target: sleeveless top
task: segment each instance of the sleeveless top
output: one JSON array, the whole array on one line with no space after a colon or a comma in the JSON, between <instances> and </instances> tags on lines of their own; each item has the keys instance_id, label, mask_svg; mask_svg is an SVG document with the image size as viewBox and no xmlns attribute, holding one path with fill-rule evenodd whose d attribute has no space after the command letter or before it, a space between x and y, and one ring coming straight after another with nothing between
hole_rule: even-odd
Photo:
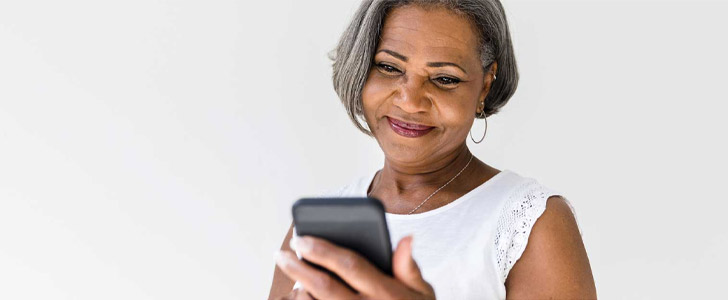
<instances>
[{"instance_id":1,"label":"sleeveless top","mask_svg":"<svg viewBox=\"0 0 728 300\"><path fill-rule=\"evenodd\" d=\"M511 170L503 170L490 179L459 198L436 209L417 214L408 215L385 213L392 246L396 248L399 240L407 235L413 235L412 255L418 265L425 280L433 286L437 299L506 299L505 281L510 270L525 250L531 230L539 216L545 211L547 198L561 194L544 186L534 179L521 176ZM352 183L337 190L326 192L320 197L366 197L369 186L377 172L357 179ZM300 283L296 282L294 288L300 287ZM573 207L566 201L573 213Z\"/></svg>"}]
</instances>

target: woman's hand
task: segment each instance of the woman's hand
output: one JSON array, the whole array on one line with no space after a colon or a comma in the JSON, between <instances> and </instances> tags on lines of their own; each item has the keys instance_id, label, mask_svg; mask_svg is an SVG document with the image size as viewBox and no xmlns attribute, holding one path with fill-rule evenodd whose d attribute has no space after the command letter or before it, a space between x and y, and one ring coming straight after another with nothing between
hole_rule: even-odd
<instances>
[{"instance_id":1,"label":"woman's hand","mask_svg":"<svg viewBox=\"0 0 728 300\"><path fill-rule=\"evenodd\" d=\"M392 265L394 277L387 276L364 258L353 251L337 246L325 240L309 236L294 237L291 242L291 247L299 252L302 257L333 272L358 292L354 292L327 274L310 266L301 260L292 251L280 251L277 257L277 265L290 279L301 282L306 291L301 295L301 291L296 292L302 296L308 296L305 292L317 299L435 299L433 287L423 279L418 266L411 256L412 236L405 237L399 243L393 255ZM294 299L308 299L306 298L290 298Z\"/></svg>"},{"instance_id":2,"label":"woman's hand","mask_svg":"<svg viewBox=\"0 0 728 300\"><path fill-rule=\"evenodd\" d=\"M288 295L279 298L276 300L314 300L308 292L303 288L296 288L291 291Z\"/></svg>"}]
</instances>

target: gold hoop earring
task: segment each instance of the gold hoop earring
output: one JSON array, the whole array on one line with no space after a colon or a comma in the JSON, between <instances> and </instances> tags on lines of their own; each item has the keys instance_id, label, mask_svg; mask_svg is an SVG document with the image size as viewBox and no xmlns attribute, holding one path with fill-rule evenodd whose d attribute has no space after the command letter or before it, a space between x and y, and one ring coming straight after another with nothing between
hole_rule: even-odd
<instances>
[{"instance_id":1,"label":"gold hoop earring","mask_svg":"<svg viewBox=\"0 0 728 300\"><path fill-rule=\"evenodd\" d=\"M472 129L471 127L470 133L471 141L472 139L474 143L478 144L481 142L482 142L485 137L487 130L487 119L486 119L484 110L482 110L480 115L483 119L485 123L485 129L482 137L479 141L475 141L472 135Z\"/></svg>"}]
</instances>

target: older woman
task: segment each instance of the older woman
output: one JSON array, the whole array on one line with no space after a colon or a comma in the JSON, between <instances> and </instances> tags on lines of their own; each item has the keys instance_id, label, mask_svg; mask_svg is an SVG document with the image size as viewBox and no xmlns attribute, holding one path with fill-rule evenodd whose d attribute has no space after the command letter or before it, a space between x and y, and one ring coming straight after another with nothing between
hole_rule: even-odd
<instances>
[{"instance_id":1,"label":"older woman","mask_svg":"<svg viewBox=\"0 0 728 300\"><path fill-rule=\"evenodd\" d=\"M373 196L383 201L393 243L397 245L393 258L393 278L383 274L363 258L350 251L313 237L293 237L293 227L289 231L277 256L277 264L270 298L317 299L423 299L596 298L596 291L589 263L571 207L566 199L536 181L508 170L498 170L477 159L467 148L466 139L473 123L497 112L512 96L517 86L518 75L508 27L502 6L497 0L443 1L418 1L370 0L362 3L336 48L333 77L334 86L353 122L360 130L376 139L386 158L382 168L327 196ZM356 291L352 291L326 274L305 264L292 252L291 247L303 257L336 273ZM295 281L298 288L291 291Z\"/></svg>"}]
</instances>

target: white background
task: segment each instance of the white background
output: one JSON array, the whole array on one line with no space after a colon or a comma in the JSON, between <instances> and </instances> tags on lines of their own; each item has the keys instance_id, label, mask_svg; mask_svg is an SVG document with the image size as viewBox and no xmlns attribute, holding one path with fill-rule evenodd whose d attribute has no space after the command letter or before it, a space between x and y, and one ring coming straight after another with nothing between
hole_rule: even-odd
<instances>
[{"instance_id":1,"label":"white background","mask_svg":"<svg viewBox=\"0 0 728 300\"><path fill-rule=\"evenodd\" d=\"M273 257L290 223L290 206L297 198L346 184L383 166L383 156L375 141L354 130L331 87L328 57L358 1L147 1L26 0L0 2L0 299L261 299L267 296L274 264ZM513 170L563 192L575 205L600 296L605 299L694 299L723 296L728 240L726 229L726 104L728 3L713 1L507 1L506 5L522 79L516 95L501 113L489 119L488 135L482 144L470 146L479 158L497 168Z\"/></svg>"}]
</instances>

